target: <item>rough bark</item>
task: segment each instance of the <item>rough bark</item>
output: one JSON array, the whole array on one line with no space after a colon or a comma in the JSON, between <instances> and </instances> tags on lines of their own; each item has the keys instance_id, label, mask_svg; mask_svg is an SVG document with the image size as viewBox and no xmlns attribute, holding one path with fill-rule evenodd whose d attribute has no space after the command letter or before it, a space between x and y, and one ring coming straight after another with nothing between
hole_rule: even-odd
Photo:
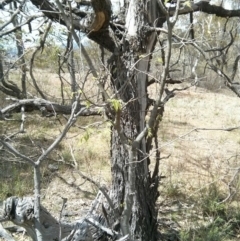
<instances>
[{"instance_id":1,"label":"rough bark","mask_svg":"<svg viewBox=\"0 0 240 241\"><path fill-rule=\"evenodd\" d=\"M149 35L144 32L141 27L148 23L153 23L161 13L155 0L148 4L146 0L142 6L138 1L132 1L130 5L134 8L133 11L129 10L126 22L128 31L128 41L121 47L126 51L115 58L112 69L113 85L118 93L118 97L126 103L126 109L122 110L120 115L116 115L115 118L119 118L119 127L114 126L112 133L111 149L112 169L112 198L115 206L119 211L122 217L120 228L124 236L125 232L129 232L132 240L157 240L157 216L156 201L158 196L158 192L157 188L159 180L158 169L156 169L156 178L152 180L149 168L149 160L148 156L150 149L147 145L146 136L143 134L140 141L137 141L139 134L143 132L146 127L145 119L147 108L148 95L147 94L147 82L148 78L147 74L150 66L151 53L155 45L156 39L156 33ZM160 26L164 22L156 21L156 26ZM147 15L141 14L141 12L147 12ZM138 56L135 55L134 52L138 52ZM124 137L120 136L122 132ZM164 21L164 17L160 20Z\"/></svg>"}]
</instances>

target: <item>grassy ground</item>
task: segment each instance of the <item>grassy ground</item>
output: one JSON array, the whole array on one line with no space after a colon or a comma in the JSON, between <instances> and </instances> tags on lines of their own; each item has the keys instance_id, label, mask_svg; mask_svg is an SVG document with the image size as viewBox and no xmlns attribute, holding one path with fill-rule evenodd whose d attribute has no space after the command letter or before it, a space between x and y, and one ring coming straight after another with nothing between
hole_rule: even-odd
<instances>
[{"instance_id":1,"label":"grassy ground","mask_svg":"<svg viewBox=\"0 0 240 241\"><path fill-rule=\"evenodd\" d=\"M198 241L203 240L213 241L230 240L235 241L239 240L240 226L239 188L240 144L240 130L227 131L219 130L239 126L240 120L240 100L228 93L211 93L201 89L196 90L191 89L178 94L166 104L164 117L159 129L159 142L161 150L162 159L160 167L162 175L167 177L161 180L159 190L161 194L159 200L159 226L164 240ZM109 129L101 117L90 117L86 118L79 118L76 125L71 129L66 138L61 144L47 159L42 167L42 198L43 204L58 218L62 203L62 198L68 198L68 204L65 211L69 214L66 219L73 220L81 217L81 211L85 209L94 197L97 191L96 187L88 183L81 178L79 171L91 177L100 184L109 185L110 181L109 145L110 135ZM35 159L41 154L42 150L47 148L61 131L66 120L64 117L43 118L37 112L27 114L26 127L26 133L17 135L14 139L14 144L18 150ZM32 169L11 154L0 149L1 160L0 165L0 200L10 195L16 195L20 196L33 194ZM0 123L1 134L9 135L19 129L19 115L14 115L15 121ZM40 87L44 88L49 80L54 86L58 77L44 73L36 73L37 78L43 78ZM59 101L60 93L56 93L56 89L52 87L49 96L59 96L54 100ZM53 165L57 167L58 171L52 171L48 165ZM196 130L196 128L219 129L217 130ZM96 97L89 87L89 94ZM52 203L52 195L57 202ZM68 89L64 89L67 96Z\"/></svg>"},{"instance_id":2,"label":"grassy ground","mask_svg":"<svg viewBox=\"0 0 240 241\"><path fill-rule=\"evenodd\" d=\"M207 92L199 88L196 92L191 90L180 94L170 101L165 108L165 116L160 128L160 136L162 156L169 156L169 158L163 159L161 163L161 168L162 174L166 176L162 181L160 188L161 193L159 215L160 219L165 218L172 222L172 228L162 226L162 230L165 230L167 236L171 229L170 235L177 235L182 241L199 240L239 240L240 216L239 201L239 184L240 148L240 130L226 131L220 130L233 127L238 127L240 122L240 103L238 98L229 95ZM196 130L196 128L219 129L219 130Z\"/></svg>"}]
</instances>

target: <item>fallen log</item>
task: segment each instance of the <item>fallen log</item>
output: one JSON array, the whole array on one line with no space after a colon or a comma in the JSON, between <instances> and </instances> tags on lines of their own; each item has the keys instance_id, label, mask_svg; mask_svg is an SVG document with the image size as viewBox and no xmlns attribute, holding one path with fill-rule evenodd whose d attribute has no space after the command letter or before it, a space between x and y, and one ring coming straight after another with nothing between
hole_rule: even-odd
<instances>
[{"instance_id":1,"label":"fallen log","mask_svg":"<svg viewBox=\"0 0 240 241\"><path fill-rule=\"evenodd\" d=\"M3 203L3 208L2 206L3 214L1 218L0 216L0 221L12 221L16 225L23 227L26 231L28 235L33 239L31 240L37 241L34 224L34 198L30 197L25 197L21 198L15 197L10 197L6 199ZM47 240L51 241L58 240L60 224L45 208L41 206L41 210L40 211L41 215L40 220L41 218L41 232L43 236L43 240ZM75 226L72 224L61 223L62 237L66 237L70 233Z\"/></svg>"},{"instance_id":2,"label":"fallen log","mask_svg":"<svg viewBox=\"0 0 240 241\"><path fill-rule=\"evenodd\" d=\"M115 240L119 238L119 233L108 227L106 220L103 215L102 215L95 210L100 206L99 200L103 197L101 195L97 195L96 199L94 201L91 209L86 216L79 220L73 223L68 223L56 220L42 205L40 211L40 229L43 241L54 241L58 240L65 241L80 241L109 240ZM27 234L31 237L33 241L38 241L35 228L34 205L34 197L25 197L21 198L14 196L6 199L3 203L0 214L0 222L11 221L16 225L24 228ZM4 229L0 229L0 234L7 236L4 236L10 238L6 240L15 240L11 239L11 235Z\"/></svg>"},{"instance_id":3,"label":"fallen log","mask_svg":"<svg viewBox=\"0 0 240 241\"><path fill-rule=\"evenodd\" d=\"M5 107L0 110L0 116L4 116L7 114L14 112L19 112L21 111L21 107L24 106L25 108L25 112L30 112L36 110L37 110L41 111L42 115L46 116L50 116L58 114L64 114L68 115L71 114L72 109L72 105L63 105L46 100L40 98L32 99L19 99L11 98L11 99L14 103L9 105ZM98 107L90 107L88 108L84 105L79 104L76 109L76 113L82 110L80 115L82 116L97 115L101 115L102 113L102 108Z\"/></svg>"}]
</instances>

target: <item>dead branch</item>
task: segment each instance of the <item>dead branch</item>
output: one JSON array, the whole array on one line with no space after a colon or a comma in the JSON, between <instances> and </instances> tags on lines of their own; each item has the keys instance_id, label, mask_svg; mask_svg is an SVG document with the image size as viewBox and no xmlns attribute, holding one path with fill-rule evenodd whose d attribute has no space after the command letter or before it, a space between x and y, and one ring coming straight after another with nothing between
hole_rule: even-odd
<instances>
[{"instance_id":1,"label":"dead branch","mask_svg":"<svg viewBox=\"0 0 240 241\"><path fill-rule=\"evenodd\" d=\"M0 219L0 221L11 221L15 224L24 228L25 228L29 236L35 241L37 240L35 229L33 224L35 219L34 216L34 198L30 197L25 197L21 198L15 197L9 197L4 201L3 206L3 215ZM41 220L41 225L43 236L43 240L54 240L56 237L58 240L59 230L59 225L57 220L49 214L45 208L41 206L41 212L40 210ZM74 225L72 224L62 224L62 229L65 236L70 233Z\"/></svg>"},{"instance_id":2,"label":"dead branch","mask_svg":"<svg viewBox=\"0 0 240 241\"><path fill-rule=\"evenodd\" d=\"M12 23L13 19L20 13L21 10L19 9L25 4L26 0L24 1L22 1L18 8L15 10L11 16L11 18L0 26L0 31L1 31L7 26Z\"/></svg>"},{"instance_id":3,"label":"dead branch","mask_svg":"<svg viewBox=\"0 0 240 241\"><path fill-rule=\"evenodd\" d=\"M30 68L29 70L32 81L35 88L40 95L43 99L47 99L45 95L41 90L38 85L33 73L33 69L34 61L36 54L42 49L43 52L45 42L48 34L50 30L52 23L50 20L43 35L40 40L39 46L37 47L36 48L32 55L31 59L30 60Z\"/></svg>"},{"instance_id":4,"label":"dead branch","mask_svg":"<svg viewBox=\"0 0 240 241\"><path fill-rule=\"evenodd\" d=\"M22 111L21 110L21 106L25 106L25 112L30 112L36 110L43 112L44 117L45 116L51 116L55 113L60 114L64 114L68 115L71 114L72 109L72 105L60 105L60 104L45 100L46 99L35 98L37 99L25 99L21 100L13 98L9 98L7 99L16 103L14 103L1 109L1 114L4 115L7 113L18 112ZM81 113L78 115L84 116L97 115L101 115L101 110L103 109L96 107L88 108L87 109L85 105L78 105L77 109L76 107L76 112L79 112L81 109Z\"/></svg>"},{"instance_id":5,"label":"dead branch","mask_svg":"<svg viewBox=\"0 0 240 241\"><path fill-rule=\"evenodd\" d=\"M15 27L0 33L0 37L2 37L11 33L14 32L19 29L23 26L27 24L28 24L34 20L38 18L44 17L45 16L41 13L38 14L30 16L26 21L25 21Z\"/></svg>"},{"instance_id":6,"label":"dead branch","mask_svg":"<svg viewBox=\"0 0 240 241\"><path fill-rule=\"evenodd\" d=\"M186 14L192 12L197 12L199 11L210 14L214 14L217 16L225 18L228 17L239 17L240 15L240 10L238 9L234 10L230 10L226 9L221 6L216 6L218 5L211 4L209 0L201 0L199 1L189 1L190 4L181 4L179 11L179 14ZM171 15L173 15L176 9L176 6L172 6L174 7L169 7L168 10Z\"/></svg>"},{"instance_id":7,"label":"dead branch","mask_svg":"<svg viewBox=\"0 0 240 241\"><path fill-rule=\"evenodd\" d=\"M21 91L16 84L13 83L5 80L5 77L3 67L3 57L1 51L0 53L0 90L4 93L8 95L13 96L17 98L20 98L21 96Z\"/></svg>"},{"instance_id":8,"label":"dead branch","mask_svg":"<svg viewBox=\"0 0 240 241\"><path fill-rule=\"evenodd\" d=\"M159 149L163 149L162 148L169 145L182 138L187 136L193 132L196 131L196 132L201 131L225 131L229 132L240 129L240 126L236 126L238 127L221 128L195 128L184 134L180 136L179 136L176 138L167 143L162 145L162 146L159 147Z\"/></svg>"}]
</instances>

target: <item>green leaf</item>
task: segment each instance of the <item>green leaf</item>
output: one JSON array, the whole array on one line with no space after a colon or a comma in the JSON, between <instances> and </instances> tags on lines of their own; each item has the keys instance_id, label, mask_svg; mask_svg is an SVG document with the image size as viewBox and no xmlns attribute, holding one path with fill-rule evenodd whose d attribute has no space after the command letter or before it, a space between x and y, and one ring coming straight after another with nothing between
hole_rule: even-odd
<instances>
[{"instance_id":1,"label":"green leaf","mask_svg":"<svg viewBox=\"0 0 240 241\"><path fill-rule=\"evenodd\" d=\"M88 100L84 102L86 103L85 104L88 109L91 105L91 104Z\"/></svg>"},{"instance_id":2,"label":"green leaf","mask_svg":"<svg viewBox=\"0 0 240 241\"><path fill-rule=\"evenodd\" d=\"M91 128L87 128L83 136L81 137L80 142L87 142L91 136L91 134L95 131Z\"/></svg>"},{"instance_id":3,"label":"green leaf","mask_svg":"<svg viewBox=\"0 0 240 241\"><path fill-rule=\"evenodd\" d=\"M147 133L147 137L152 137L153 136L152 131L151 127L150 129L149 127L147 131L149 131Z\"/></svg>"},{"instance_id":4,"label":"green leaf","mask_svg":"<svg viewBox=\"0 0 240 241\"><path fill-rule=\"evenodd\" d=\"M185 1L183 5L187 6L187 7L191 8L191 2L190 1L186 1L186 3Z\"/></svg>"},{"instance_id":5,"label":"green leaf","mask_svg":"<svg viewBox=\"0 0 240 241\"><path fill-rule=\"evenodd\" d=\"M104 113L104 108L102 107L100 108L99 108L98 112L99 114Z\"/></svg>"},{"instance_id":6,"label":"green leaf","mask_svg":"<svg viewBox=\"0 0 240 241\"><path fill-rule=\"evenodd\" d=\"M158 59L157 57L157 63L162 64L163 63L163 59L159 57Z\"/></svg>"},{"instance_id":7,"label":"green leaf","mask_svg":"<svg viewBox=\"0 0 240 241\"><path fill-rule=\"evenodd\" d=\"M122 107L121 102L120 100L116 99L111 99L109 100L111 104L111 105L116 112L120 110L121 110Z\"/></svg>"},{"instance_id":8,"label":"green leaf","mask_svg":"<svg viewBox=\"0 0 240 241\"><path fill-rule=\"evenodd\" d=\"M78 93L76 92L71 92L71 97L72 97Z\"/></svg>"}]
</instances>

